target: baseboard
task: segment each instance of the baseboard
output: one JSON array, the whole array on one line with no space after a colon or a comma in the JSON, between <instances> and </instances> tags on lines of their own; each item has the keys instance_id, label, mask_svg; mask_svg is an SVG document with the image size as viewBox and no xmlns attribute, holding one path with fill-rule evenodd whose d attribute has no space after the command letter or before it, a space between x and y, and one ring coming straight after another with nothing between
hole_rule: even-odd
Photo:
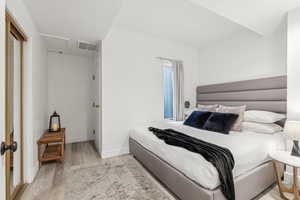
<instances>
[{"instance_id":1,"label":"baseboard","mask_svg":"<svg viewBox=\"0 0 300 200\"><path fill-rule=\"evenodd\" d=\"M39 163L37 160L32 166L30 171L29 174L28 173L27 176L25 171L24 175L25 173L24 182L29 184L33 182L37 175L39 168Z\"/></svg>"},{"instance_id":2,"label":"baseboard","mask_svg":"<svg viewBox=\"0 0 300 200\"><path fill-rule=\"evenodd\" d=\"M31 179L31 182L33 182L35 178L36 177L39 170L39 161L37 161L33 167L32 171L33 173L32 172L33 176Z\"/></svg>"},{"instance_id":3,"label":"baseboard","mask_svg":"<svg viewBox=\"0 0 300 200\"><path fill-rule=\"evenodd\" d=\"M104 150L101 152L101 158L104 158L102 159L113 157L122 155L127 154L129 154L129 148L120 148L120 149Z\"/></svg>"},{"instance_id":4,"label":"baseboard","mask_svg":"<svg viewBox=\"0 0 300 200\"><path fill-rule=\"evenodd\" d=\"M85 142L90 140L87 138L67 138L66 144L67 143L68 144L72 143Z\"/></svg>"}]
</instances>

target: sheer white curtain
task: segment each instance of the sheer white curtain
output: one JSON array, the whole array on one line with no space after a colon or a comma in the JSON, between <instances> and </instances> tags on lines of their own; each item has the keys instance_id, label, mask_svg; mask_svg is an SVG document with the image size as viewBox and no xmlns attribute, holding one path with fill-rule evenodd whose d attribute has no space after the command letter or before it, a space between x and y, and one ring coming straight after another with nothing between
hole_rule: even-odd
<instances>
[{"instance_id":1,"label":"sheer white curtain","mask_svg":"<svg viewBox=\"0 0 300 200\"><path fill-rule=\"evenodd\" d=\"M172 62L172 66L174 69L174 112L174 117L176 121L179 121L184 119L184 79L183 72L184 74L183 66L183 62L181 61L177 61L173 60Z\"/></svg>"}]
</instances>

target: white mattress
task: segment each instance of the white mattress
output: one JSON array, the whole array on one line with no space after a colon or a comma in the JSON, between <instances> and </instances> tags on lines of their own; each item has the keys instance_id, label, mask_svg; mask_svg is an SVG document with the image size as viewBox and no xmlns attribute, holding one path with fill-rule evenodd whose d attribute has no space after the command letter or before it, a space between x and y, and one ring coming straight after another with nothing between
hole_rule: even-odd
<instances>
[{"instance_id":1,"label":"white mattress","mask_svg":"<svg viewBox=\"0 0 300 200\"><path fill-rule=\"evenodd\" d=\"M148 127L151 126L159 128L172 128L193 137L230 149L234 157L235 165L233 172L234 179L235 178L260 165L270 160L269 153L274 150L284 149L284 141L281 133L277 133L272 135L250 132L232 132L228 135L218 133L194 128L185 125L181 122L167 121L162 121L143 127L134 129L130 133L130 137L155 154L191 179L207 189L214 189L219 186L220 183L217 170L215 168L211 163L207 161L199 154L191 152L182 148L165 144L163 140L158 139L155 135L148 131Z\"/></svg>"}]
</instances>

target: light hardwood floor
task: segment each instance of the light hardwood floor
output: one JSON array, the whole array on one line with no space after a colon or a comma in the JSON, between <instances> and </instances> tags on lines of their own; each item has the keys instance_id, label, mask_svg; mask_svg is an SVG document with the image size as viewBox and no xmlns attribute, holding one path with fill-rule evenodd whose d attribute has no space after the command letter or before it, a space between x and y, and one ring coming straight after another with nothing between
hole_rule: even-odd
<instances>
[{"instance_id":1,"label":"light hardwood floor","mask_svg":"<svg viewBox=\"0 0 300 200\"><path fill-rule=\"evenodd\" d=\"M94 146L92 142L85 142L79 143L67 144L66 149L65 160L63 164L55 162L51 163L44 164L39 171L33 183L28 186L21 198L21 200L64 200L64 187L65 189L63 174L70 170L79 168L83 168L88 166L99 165L102 161L99 155L96 151ZM277 188L275 188L269 192L258 199L263 200L277 200L281 199L278 194Z\"/></svg>"},{"instance_id":2,"label":"light hardwood floor","mask_svg":"<svg viewBox=\"0 0 300 200\"><path fill-rule=\"evenodd\" d=\"M64 190L63 180L63 174L68 170L99 164L102 161L99 155L96 151L94 146L92 142L84 142L80 143L66 144L65 158L64 163L54 162L43 164L38 173L33 183L28 186L22 196L20 200L63 200Z\"/></svg>"}]
</instances>

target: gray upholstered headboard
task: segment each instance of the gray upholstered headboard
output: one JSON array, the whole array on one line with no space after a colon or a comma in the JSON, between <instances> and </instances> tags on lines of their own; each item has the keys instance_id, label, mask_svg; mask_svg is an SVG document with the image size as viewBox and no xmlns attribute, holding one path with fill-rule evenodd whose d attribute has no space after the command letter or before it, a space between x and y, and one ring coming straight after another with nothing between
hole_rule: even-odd
<instances>
[{"instance_id":1,"label":"gray upholstered headboard","mask_svg":"<svg viewBox=\"0 0 300 200\"><path fill-rule=\"evenodd\" d=\"M233 105L231 106L240 105L247 105L247 110L251 109L273 111L273 112L286 113L287 86L287 80L286 76L277 76L279 77L274 77L259 79L218 84L199 86L197 88L197 104L212 104Z\"/></svg>"}]
</instances>

